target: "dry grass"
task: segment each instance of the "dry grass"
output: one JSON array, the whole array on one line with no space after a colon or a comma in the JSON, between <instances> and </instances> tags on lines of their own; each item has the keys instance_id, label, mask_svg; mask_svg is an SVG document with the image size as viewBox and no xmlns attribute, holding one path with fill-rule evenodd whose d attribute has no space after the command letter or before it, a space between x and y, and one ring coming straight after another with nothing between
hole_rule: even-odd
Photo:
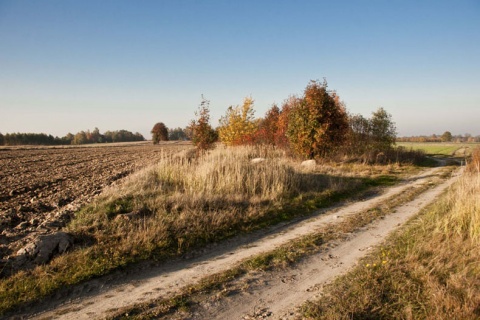
<instances>
[{"instance_id":1,"label":"dry grass","mask_svg":"<svg viewBox=\"0 0 480 320\"><path fill-rule=\"evenodd\" d=\"M438 223L440 229L443 234L450 239L454 239L458 237L463 237L477 243L480 243L480 148L477 148L473 151L471 159L468 164L466 169L466 173L463 179L458 182L455 189L450 191L443 200L442 204L449 214L443 217Z\"/></svg>"},{"instance_id":2,"label":"dry grass","mask_svg":"<svg viewBox=\"0 0 480 320\"><path fill-rule=\"evenodd\" d=\"M360 265L350 273L336 281L328 287L323 298L314 303L309 303L304 306L304 317L315 319L480 319L480 249L478 251L480 226L480 204L478 195L480 194L480 172L466 174L442 199L412 222L403 233L392 238L385 247L378 250L362 261Z\"/></svg>"},{"instance_id":3,"label":"dry grass","mask_svg":"<svg viewBox=\"0 0 480 320\"><path fill-rule=\"evenodd\" d=\"M480 147L478 147L473 150L471 158L467 165L467 171L472 173L476 173L480 172Z\"/></svg>"},{"instance_id":4,"label":"dry grass","mask_svg":"<svg viewBox=\"0 0 480 320\"><path fill-rule=\"evenodd\" d=\"M469 156L474 149L479 147L479 143L465 143L443 142L432 142L428 143L416 142L397 142L396 145L408 149L418 150L422 150L430 155L445 156L456 156L461 157Z\"/></svg>"},{"instance_id":5,"label":"dry grass","mask_svg":"<svg viewBox=\"0 0 480 320\"><path fill-rule=\"evenodd\" d=\"M84 209L70 227L70 232L94 234L96 238L115 238L128 246L128 252L135 247L142 247L148 242L176 242L177 251L184 251L200 240L209 241L221 234L221 230L237 229L236 225L246 221L254 221L268 213L264 209L280 205L283 199L292 197L304 191L319 192L328 189L332 191L339 190L345 187L342 179L327 178L320 174L305 175L300 171L296 170L292 164L285 161L280 153L270 152L264 162L253 164L250 159L260 155L266 156L262 151L251 148L242 148L231 152L223 150L216 150L195 161L188 161L183 158L165 156L153 167L140 172L130 177L122 186L109 190L94 205Z\"/></svg>"},{"instance_id":6,"label":"dry grass","mask_svg":"<svg viewBox=\"0 0 480 320\"><path fill-rule=\"evenodd\" d=\"M471 241L480 243L480 170L475 173L473 172L467 173L467 176L459 181L454 191L449 192L441 204L450 212L439 223L439 227L444 234L449 238L463 237Z\"/></svg>"},{"instance_id":7,"label":"dry grass","mask_svg":"<svg viewBox=\"0 0 480 320\"><path fill-rule=\"evenodd\" d=\"M246 147L231 149L217 149L198 159L191 159L186 154L173 156L167 152L160 157L157 164L125 179L124 183L107 190L94 202L80 211L66 230L76 237L76 249L54 259L48 264L27 272L21 272L0 281L0 314L23 303L36 300L62 288L145 259L163 260L186 252L207 243L217 241L227 237L298 216L360 193L370 187L391 184L395 181L394 175L402 175L409 167L395 165L383 166L369 166L354 164L317 166L313 169L302 168L297 162L287 159L281 151L263 147ZM262 157L266 160L259 163L252 163L251 158Z\"/></svg>"}]
</instances>

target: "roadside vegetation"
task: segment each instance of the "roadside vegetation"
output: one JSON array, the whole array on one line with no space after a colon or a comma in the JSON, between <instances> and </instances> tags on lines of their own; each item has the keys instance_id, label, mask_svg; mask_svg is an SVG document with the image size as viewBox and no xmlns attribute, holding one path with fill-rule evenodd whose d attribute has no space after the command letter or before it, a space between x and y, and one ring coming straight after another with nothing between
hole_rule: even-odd
<instances>
[{"instance_id":1,"label":"roadside vegetation","mask_svg":"<svg viewBox=\"0 0 480 320\"><path fill-rule=\"evenodd\" d=\"M305 318L317 319L478 319L480 315L480 252L478 248L480 241L480 157L480 149L476 149L464 175L442 198L416 218L398 234L394 236L383 246L364 259L352 272L334 281L325 292L325 296L315 302L308 303L302 308Z\"/></svg>"}]
</instances>

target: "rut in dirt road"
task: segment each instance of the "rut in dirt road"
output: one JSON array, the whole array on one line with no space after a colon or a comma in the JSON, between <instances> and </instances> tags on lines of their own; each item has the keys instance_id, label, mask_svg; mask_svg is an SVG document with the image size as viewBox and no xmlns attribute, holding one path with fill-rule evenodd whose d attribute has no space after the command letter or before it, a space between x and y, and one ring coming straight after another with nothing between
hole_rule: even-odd
<instances>
[{"instance_id":1,"label":"rut in dirt road","mask_svg":"<svg viewBox=\"0 0 480 320\"><path fill-rule=\"evenodd\" d=\"M274 227L266 231L264 230L252 235L242 236L211 247L200 257L166 263L160 266L139 270L133 274L121 275L120 279L111 276L90 281L82 285L77 291L76 296L66 297L75 300L69 301L63 298L44 304L52 309L43 313L39 310L35 318L44 318L57 317L61 314L62 319L92 319L103 318L113 313L120 308L155 299L173 296L186 286L191 285L208 276L231 268L247 258L270 251L297 238L313 233L328 224L340 222L342 218L356 214L378 205L392 196L399 195L408 189L420 186L441 172L442 168L434 168L426 171L410 180L405 184L389 188L381 195L368 200L347 205L338 209L324 210L311 218L289 225L284 228ZM239 303L247 309L237 311L232 307L226 308L234 318L252 311L251 305L245 302ZM213 317L217 314L218 318L222 318L222 307L207 309L198 313L207 318ZM350 250L355 253L349 261L342 262L342 266L356 261L359 250L346 248L344 253L335 254L345 258ZM368 234L365 236L380 242L384 235L374 236ZM435 189L438 193L446 187L445 183ZM312 280L308 280L303 285L312 286ZM410 212L416 213L418 209L416 204ZM393 219L395 226L403 222ZM344 269L336 269L332 276ZM299 292L305 291L303 287L298 287ZM427 199L421 201L425 204L431 200ZM267 306L273 310L277 310L272 305ZM283 301L286 307L292 304ZM262 298L254 297L255 301ZM265 294L271 297L271 292ZM276 316L281 311L275 311ZM307 299L301 295L301 299ZM454 180L450 179L448 183Z\"/></svg>"}]
</instances>

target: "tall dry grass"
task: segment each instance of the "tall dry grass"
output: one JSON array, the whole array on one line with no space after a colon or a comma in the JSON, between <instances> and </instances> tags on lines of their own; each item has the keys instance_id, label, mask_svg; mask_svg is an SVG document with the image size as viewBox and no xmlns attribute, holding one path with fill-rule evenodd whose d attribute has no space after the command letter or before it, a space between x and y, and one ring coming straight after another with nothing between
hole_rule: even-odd
<instances>
[{"instance_id":1,"label":"tall dry grass","mask_svg":"<svg viewBox=\"0 0 480 320\"><path fill-rule=\"evenodd\" d=\"M224 149L218 148L197 159L189 159L184 155L172 156L168 154L162 155L156 165L131 176L121 185L108 190L92 205L84 209L71 224L69 231L75 234L92 236L97 243L114 243L118 256L125 256L144 248L153 248L162 243L161 247L176 248L179 253L202 243L214 241L238 232L248 226L269 224L285 214L285 208L309 199L315 199L328 202L328 198L337 193L354 192L366 187L364 178L358 177L364 174L365 166L349 166L347 170L328 167L309 169L286 157L282 150L266 147L237 147ZM265 160L257 163L251 161L259 156ZM365 174L372 175L372 169ZM384 169L375 168L383 173Z\"/></svg>"},{"instance_id":2,"label":"tall dry grass","mask_svg":"<svg viewBox=\"0 0 480 320\"><path fill-rule=\"evenodd\" d=\"M471 241L480 242L480 172L475 173L467 173L467 176L460 180L453 191L449 192L442 204L448 209L449 213L439 221L439 227L446 236L453 237L459 236L469 238Z\"/></svg>"},{"instance_id":3,"label":"tall dry grass","mask_svg":"<svg viewBox=\"0 0 480 320\"><path fill-rule=\"evenodd\" d=\"M442 202L443 206L448 210L449 214L444 216L439 222L439 227L446 236L457 236L466 237L475 242L480 242L480 148L476 148L472 153L472 156L465 170L466 172L463 177L457 184L454 189L449 192Z\"/></svg>"},{"instance_id":4,"label":"tall dry grass","mask_svg":"<svg viewBox=\"0 0 480 320\"><path fill-rule=\"evenodd\" d=\"M470 160L467 165L467 172L475 173L479 173L480 171L480 147L476 147L472 152L472 156L471 154Z\"/></svg>"}]
</instances>

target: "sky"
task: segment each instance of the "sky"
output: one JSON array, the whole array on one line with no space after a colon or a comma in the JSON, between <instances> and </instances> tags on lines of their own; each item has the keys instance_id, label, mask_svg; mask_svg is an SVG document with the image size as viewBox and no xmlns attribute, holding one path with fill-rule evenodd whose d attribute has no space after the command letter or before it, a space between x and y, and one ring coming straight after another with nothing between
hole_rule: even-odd
<instances>
[{"instance_id":1,"label":"sky","mask_svg":"<svg viewBox=\"0 0 480 320\"><path fill-rule=\"evenodd\" d=\"M26 132L45 133L58 136L98 127L101 132L124 129L151 137L150 130L156 122L164 122L168 128L185 127L193 119L203 96L210 101L211 124L216 127L229 106L241 105L245 97L253 97L256 117L262 117L274 102L280 106L289 96L302 94L310 80L327 80L329 89L335 90L345 103L348 112L368 117L381 106L391 114L400 136L440 134L447 130L455 134L480 134L480 0L435 1L385 0L306 1L268 0L171 0L145 1L97 0L19 1L0 0L0 133Z\"/></svg>"}]
</instances>

